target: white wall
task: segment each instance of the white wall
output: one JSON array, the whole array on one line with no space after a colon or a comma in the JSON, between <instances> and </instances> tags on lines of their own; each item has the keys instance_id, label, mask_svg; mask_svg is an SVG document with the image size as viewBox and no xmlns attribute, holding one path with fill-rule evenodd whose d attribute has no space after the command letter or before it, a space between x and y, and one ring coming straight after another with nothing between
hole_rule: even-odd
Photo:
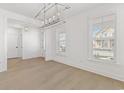
<instances>
[{"instance_id":1,"label":"white wall","mask_svg":"<svg viewBox=\"0 0 124 93\"><path fill-rule=\"evenodd\" d=\"M65 57L63 56L56 55L55 52L55 38L53 34L52 33L49 39L50 40L52 39L53 41L51 46L48 47L53 47L52 49L53 52L54 49L54 55L51 56L53 57L52 59L59 62L73 66L79 68L89 71L106 76L116 79L124 81L124 56L123 58L124 52L124 42L123 44L124 35L123 37L124 31L124 25L123 27L124 21L124 4L120 5L122 4L115 5L117 4L110 5L112 4L110 4L106 5L100 6L90 10L72 17L66 20L66 25L65 23L67 35L67 52ZM93 61L88 60L88 46L89 48L88 41L88 18L91 17L95 16L104 15L108 13L116 13L117 17L117 25L116 35L117 45L116 54L117 56L116 63L99 62ZM56 32L54 30L50 30L54 33ZM49 50L48 52L50 52Z\"/></svg>"},{"instance_id":2,"label":"white wall","mask_svg":"<svg viewBox=\"0 0 124 93\"><path fill-rule=\"evenodd\" d=\"M33 58L37 57L41 57L41 34L40 29L33 27L29 27L28 31L23 31L23 33L22 37L23 35L22 39L23 53L23 59Z\"/></svg>"},{"instance_id":3,"label":"white wall","mask_svg":"<svg viewBox=\"0 0 124 93\"><path fill-rule=\"evenodd\" d=\"M7 42L6 44L7 40L7 35L6 37L7 33L6 30L5 32L6 28L6 22L7 22L6 18L2 15L0 15L0 72L8 70L7 69Z\"/></svg>"}]
</instances>

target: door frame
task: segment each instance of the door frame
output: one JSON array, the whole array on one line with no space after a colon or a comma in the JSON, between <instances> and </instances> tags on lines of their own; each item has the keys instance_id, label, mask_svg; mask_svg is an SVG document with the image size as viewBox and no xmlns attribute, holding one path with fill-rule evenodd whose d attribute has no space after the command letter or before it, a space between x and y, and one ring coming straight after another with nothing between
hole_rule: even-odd
<instances>
[{"instance_id":1,"label":"door frame","mask_svg":"<svg viewBox=\"0 0 124 93\"><path fill-rule=\"evenodd\" d=\"M8 54L8 50L7 53L7 59L16 58L22 58L22 46L21 48L22 44L21 46L22 42L22 34L21 36L22 32L18 30L20 30L20 29L12 27L9 27L8 25L7 32L8 38L10 36L8 35L12 35L10 34L8 34L9 32L9 28L15 30L17 30L17 36L18 34L17 39L17 43L16 41L17 44L15 48L16 48L16 51L17 53L15 57L9 57ZM7 44L8 44L9 40L8 39L7 37ZM7 46L7 51L9 47L8 46L8 45Z\"/></svg>"}]
</instances>

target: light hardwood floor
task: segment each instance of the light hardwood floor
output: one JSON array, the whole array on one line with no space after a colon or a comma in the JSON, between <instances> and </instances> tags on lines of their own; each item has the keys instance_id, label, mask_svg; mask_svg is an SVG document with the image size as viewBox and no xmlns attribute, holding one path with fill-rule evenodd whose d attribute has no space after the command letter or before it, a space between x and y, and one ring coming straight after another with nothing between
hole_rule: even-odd
<instances>
[{"instance_id":1,"label":"light hardwood floor","mask_svg":"<svg viewBox=\"0 0 124 93\"><path fill-rule=\"evenodd\" d=\"M25 90L46 89L56 89L54 90L63 89L69 89L67 90L74 89L72 90L79 89L86 89L90 90L99 89L107 89L105 90L112 89L124 89L124 82L119 81L115 80L92 73L82 70L69 66L59 63L53 61L47 62L46 62L41 58L37 58L35 59L23 60L23 61L19 59L9 59L8 62L8 70L9 71L0 73L0 89L4 89L6 90L10 89L17 90Z\"/></svg>"}]
</instances>

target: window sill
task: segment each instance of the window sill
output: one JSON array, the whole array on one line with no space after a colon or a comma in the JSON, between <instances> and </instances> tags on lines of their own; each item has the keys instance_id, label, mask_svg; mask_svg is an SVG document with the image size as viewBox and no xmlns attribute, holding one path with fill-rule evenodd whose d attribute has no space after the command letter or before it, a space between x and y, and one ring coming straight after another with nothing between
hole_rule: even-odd
<instances>
[{"instance_id":1,"label":"window sill","mask_svg":"<svg viewBox=\"0 0 124 93\"><path fill-rule=\"evenodd\" d=\"M57 56L66 57L66 53L61 52L63 53L58 52L60 53L56 53Z\"/></svg>"},{"instance_id":2,"label":"window sill","mask_svg":"<svg viewBox=\"0 0 124 93\"><path fill-rule=\"evenodd\" d=\"M110 60L101 60L93 58L88 58L88 61L97 62L101 63L114 64L116 63L116 60L108 61Z\"/></svg>"}]
</instances>

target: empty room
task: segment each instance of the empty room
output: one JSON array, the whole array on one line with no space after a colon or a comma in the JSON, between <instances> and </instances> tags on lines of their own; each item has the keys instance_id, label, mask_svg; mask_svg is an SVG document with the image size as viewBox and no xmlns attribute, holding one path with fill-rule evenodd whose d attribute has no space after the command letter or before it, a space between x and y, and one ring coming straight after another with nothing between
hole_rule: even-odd
<instances>
[{"instance_id":1,"label":"empty room","mask_svg":"<svg viewBox=\"0 0 124 93\"><path fill-rule=\"evenodd\" d=\"M124 35L124 3L58 3L0 3L0 90L123 90L124 88Z\"/></svg>"}]
</instances>

